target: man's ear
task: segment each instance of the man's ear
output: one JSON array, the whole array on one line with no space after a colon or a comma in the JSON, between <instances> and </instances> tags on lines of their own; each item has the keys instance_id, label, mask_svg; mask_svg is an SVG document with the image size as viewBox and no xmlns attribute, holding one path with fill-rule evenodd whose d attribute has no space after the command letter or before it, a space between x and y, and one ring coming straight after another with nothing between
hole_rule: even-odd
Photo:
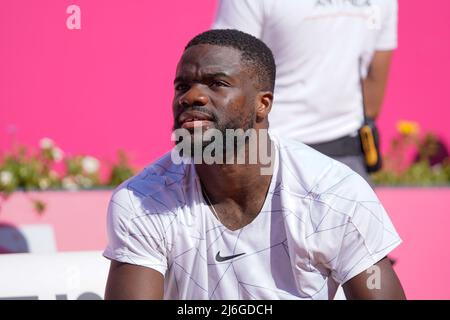
<instances>
[{"instance_id":1,"label":"man's ear","mask_svg":"<svg viewBox=\"0 0 450 320\"><path fill-rule=\"evenodd\" d=\"M256 122L258 123L263 121L267 118L270 111L272 107L273 99L273 93L269 91L262 91L258 93L257 97L256 118Z\"/></svg>"}]
</instances>

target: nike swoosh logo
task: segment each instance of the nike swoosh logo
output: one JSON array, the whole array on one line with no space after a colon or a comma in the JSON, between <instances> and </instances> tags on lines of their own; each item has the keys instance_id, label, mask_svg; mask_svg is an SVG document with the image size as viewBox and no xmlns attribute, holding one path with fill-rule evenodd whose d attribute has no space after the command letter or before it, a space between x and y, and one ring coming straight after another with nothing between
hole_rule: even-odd
<instances>
[{"instance_id":1,"label":"nike swoosh logo","mask_svg":"<svg viewBox=\"0 0 450 320\"><path fill-rule=\"evenodd\" d=\"M246 253L242 253L230 256L220 256L220 251L218 252L217 253L215 257L216 261L221 262L222 262L233 259L240 256L244 255Z\"/></svg>"}]
</instances>

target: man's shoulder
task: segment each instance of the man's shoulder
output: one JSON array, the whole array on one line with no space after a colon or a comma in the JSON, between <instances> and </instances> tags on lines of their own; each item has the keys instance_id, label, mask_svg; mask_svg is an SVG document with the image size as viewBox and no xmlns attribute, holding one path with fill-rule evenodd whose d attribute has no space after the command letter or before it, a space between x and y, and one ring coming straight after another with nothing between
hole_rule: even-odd
<instances>
[{"instance_id":1,"label":"man's shoulder","mask_svg":"<svg viewBox=\"0 0 450 320\"><path fill-rule=\"evenodd\" d=\"M129 211L136 211L136 206L141 206L144 201L146 206L159 206L163 203L168 206L172 200L174 201L179 198L180 188L187 177L188 173L188 166L183 164L174 164L171 159L169 152L145 168L140 172L122 183L114 190L111 201L120 205L129 207Z\"/></svg>"},{"instance_id":2,"label":"man's shoulder","mask_svg":"<svg viewBox=\"0 0 450 320\"><path fill-rule=\"evenodd\" d=\"M285 146L284 151L280 151L281 179L282 189L287 197L291 197L298 208L303 208L309 217L303 221L311 221L311 230L317 230L347 225L358 211L358 219L367 221L374 217L382 219L383 209L374 191L363 178L346 165L322 154L305 145L283 141L280 146ZM328 237L332 233L324 233L323 236ZM336 235L341 234L336 229Z\"/></svg>"},{"instance_id":3,"label":"man's shoulder","mask_svg":"<svg viewBox=\"0 0 450 320\"><path fill-rule=\"evenodd\" d=\"M306 193L313 192L318 194L332 190L341 193L353 193L366 190L372 190L363 178L346 165L327 156L300 142L282 138L278 138L278 145L280 152L280 167L283 172L283 176L287 181L290 187L296 187L300 193Z\"/></svg>"}]
</instances>

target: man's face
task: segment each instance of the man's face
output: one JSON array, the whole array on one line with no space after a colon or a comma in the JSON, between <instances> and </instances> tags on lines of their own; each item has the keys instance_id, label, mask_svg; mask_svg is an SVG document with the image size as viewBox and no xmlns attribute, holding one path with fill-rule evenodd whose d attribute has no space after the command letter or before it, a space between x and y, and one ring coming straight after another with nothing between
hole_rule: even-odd
<instances>
[{"instance_id":1,"label":"man's face","mask_svg":"<svg viewBox=\"0 0 450 320\"><path fill-rule=\"evenodd\" d=\"M256 119L255 112L255 101L258 91L255 85L255 78L247 66L241 62L241 53L235 48L203 44L191 47L185 51L177 67L174 84L175 92L173 102L174 129L183 128L188 130L192 133L194 129L200 127L203 131L214 128L225 134L225 129L241 129L246 130L254 127Z\"/></svg>"}]
</instances>

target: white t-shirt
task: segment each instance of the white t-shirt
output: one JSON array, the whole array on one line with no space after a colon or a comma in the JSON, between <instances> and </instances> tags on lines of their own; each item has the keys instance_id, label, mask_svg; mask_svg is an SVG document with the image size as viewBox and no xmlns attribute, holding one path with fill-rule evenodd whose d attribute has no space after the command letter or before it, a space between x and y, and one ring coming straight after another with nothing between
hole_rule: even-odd
<instances>
[{"instance_id":1,"label":"white t-shirt","mask_svg":"<svg viewBox=\"0 0 450 320\"><path fill-rule=\"evenodd\" d=\"M388 216L369 185L359 176L346 166L321 154L298 142L280 140L271 134L276 150L274 172L267 197L260 213L250 224L238 230L230 231L215 218L202 195L200 184L193 164L173 164L169 153L134 177L125 182L115 190L109 205L107 224L109 244L104 252L105 257L122 262L148 267L158 271L165 276L165 299L332 299L338 286L365 270L384 257L401 242Z\"/></svg>"},{"instance_id":2,"label":"white t-shirt","mask_svg":"<svg viewBox=\"0 0 450 320\"><path fill-rule=\"evenodd\" d=\"M230 0L220 0L216 19L213 25L213 29L237 29L253 35L264 41L271 49L274 54L277 70L274 105L269 117L272 130L276 130L281 136L307 143L320 143L356 133L363 121L362 100L360 85L360 74L365 76L375 50L391 50L397 47L397 0ZM363 63L359 69L360 56Z\"/></svg>"}]
</instances>

